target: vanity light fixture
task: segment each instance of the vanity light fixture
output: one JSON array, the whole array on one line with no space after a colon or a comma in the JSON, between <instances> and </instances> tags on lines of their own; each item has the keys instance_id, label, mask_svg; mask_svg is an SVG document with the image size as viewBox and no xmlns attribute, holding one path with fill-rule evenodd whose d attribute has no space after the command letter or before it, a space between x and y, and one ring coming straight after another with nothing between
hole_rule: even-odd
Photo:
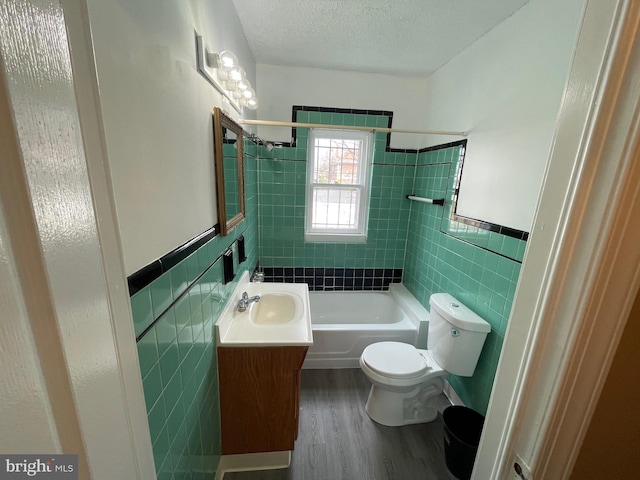
<instances>
[{"instance_id":1,"label":"vanity light fixture","mask_svg":"<svg viewBox=\"0 0 640 480\"><path fill-rule=\"evenodd\" d=\"M198 71L222 94L226 97L240 115L243 107L253 110L258 109L258 104L255 93L246 77L245 71L239 64L237 57L233 52L225 51L218 53L208 51L201 36L196 33L196 44L197 66Z\"/></svg>"}]
</instances>

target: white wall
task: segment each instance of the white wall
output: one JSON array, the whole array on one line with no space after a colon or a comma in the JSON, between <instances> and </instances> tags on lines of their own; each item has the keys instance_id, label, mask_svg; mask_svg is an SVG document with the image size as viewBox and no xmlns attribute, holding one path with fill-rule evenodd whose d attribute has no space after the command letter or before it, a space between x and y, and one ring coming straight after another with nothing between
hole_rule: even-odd
<instances>
[{"instance_id":1,"label":"white wall","mask_svg":"<svg viewBox=\"0 0 640 480\"><path fill-rule=\"evenodd\" d=\"M418 129L423 118L425 79L376 74L257 64L257 83L260 100L259 119L291 122L293 105L379 110L388 110L394 113L393 128ZM290 142L291 128L258 127L258 135L265 139ZM397 148L417 148L420 143L420 137L414 135L392 134L391 146Z\"/></svg>"},{"instance_id":2,"label":"white wall","mask_svg":"<svg viewBox=\"0 0 640 480\"><path fill-rule=\"evenodd\" d=\"M199 32L213 51L231 50L237 55L251 82L255 86L255 65L232 2L148 0L88 0L96 58L109 161L127 275L165 254L217 222L211 112L214 106L222 106L222 97L196 70L194 30ZM230 114L237 118L237 113L231 109Z\"/></svg>"},{"instance_id":3,"label":"white wall","mask_svg":"<svg viewBox=\"0 0 640 480\"><path fill-rule=\"evenodd\" d=\"M557 115L581 20L585 0L533 0L429 77L423 123L429 129L461 129L469 132L458 212L466 216L526 231L530 231L553 135ZM446 142L446 138L429 138L429 145Z\"/></svg>"}]
</instances>

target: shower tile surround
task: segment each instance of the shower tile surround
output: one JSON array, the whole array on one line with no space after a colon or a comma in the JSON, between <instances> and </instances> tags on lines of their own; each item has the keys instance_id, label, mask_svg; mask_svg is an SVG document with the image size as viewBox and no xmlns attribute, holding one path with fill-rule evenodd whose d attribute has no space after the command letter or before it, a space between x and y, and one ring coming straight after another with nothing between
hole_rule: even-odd
<instances>
[{"instance_id":1,"label":"shower tile surround","mask_svg":"<svg viewBox=\"0 0 640 480\"><path fill-rule=\"evenodd\" d=\"M292 143L269 151L261 145L258 150L260 262L266 281L308 282L311 290L363 290L386 289L389 283L401 281L428 310L430 294L443 291L450 293L488 321L493 329L488 336L474 376L466 378L449 375L449 381L464 403L485 414L504 337L527 240L526 233L450 214L456 197L465 140L418 151L389 148L389 135L379 132L374 134L373 163L367 243L304 243L307 140L309 128L293 129ZM349 126L391 127L392 112L370 111L295 106L293 121ZM430 198L447 198L445 207L410 201L404 197L409 193Z\"/></svg>"},{"instance_id":2,"label":"shower tile surround","mask_svg":"<svg viewBox=\"0 0 640 480\"><path fill-rule=\"evenodd\" d=\"M235 286L242 270L253 271L257 261L257 184L256 145L248 139L245 144L246 198L246 219L226 237L216 235L147 285L136 291L131 298L131 303L142 379L156 470L158 479L186 478L191 479L214 478L221 450L219 400L214 325ZM240 265L234 254L235 280L224 285L221 254L240 237L244 234L247 260Z\"/></svg>"},{"instance_id":3,"label":"shower tile surround","mask_svg":"<svg viewBox=\"0 0 640 480\"><path fill-rule=\"evenodd\" d=\"M267 281L277 281L284 277L294 278L294 281L308 281L311 290L385 290L391 281L401 281L410 206L404 197L413 185L416 151L388 150L388 134L378 132L374 134L372 175L367 239L366 243L328 242L306 243L304 237L308 128L297 127L294 133L294 143L267 151L263 146L259 150L259 191L260 261ZM391 126L392 112L337 109L326 109L311 111L298 109L293 111L297 121L305 123L327 123L335 125L381 127Z\"/></svg>"}]
</instances>

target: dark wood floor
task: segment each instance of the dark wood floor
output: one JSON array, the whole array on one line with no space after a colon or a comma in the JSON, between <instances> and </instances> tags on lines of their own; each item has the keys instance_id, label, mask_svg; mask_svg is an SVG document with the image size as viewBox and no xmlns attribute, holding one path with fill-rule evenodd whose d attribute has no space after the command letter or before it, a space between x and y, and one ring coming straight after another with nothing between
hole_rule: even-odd
<instances>
[{"instance_id":1,"label":"dark wood floor","mask_svg":"<svg viewBox=\"0 0 640 480\"><path fill-rule=\"evenodd\" d=\"M385 427L374 422L367 416L364 407L371 384L359 369L342 369L338 370L302 370L301 406L299 436L292 454L291 466L287 469L252 472L225 473L224 480L444 480L452 479L445 465L443 446L443 427L441 415L431 423L398 427ZM440 411L450 404L442 394Z\"/></svg>"}]
</instances>

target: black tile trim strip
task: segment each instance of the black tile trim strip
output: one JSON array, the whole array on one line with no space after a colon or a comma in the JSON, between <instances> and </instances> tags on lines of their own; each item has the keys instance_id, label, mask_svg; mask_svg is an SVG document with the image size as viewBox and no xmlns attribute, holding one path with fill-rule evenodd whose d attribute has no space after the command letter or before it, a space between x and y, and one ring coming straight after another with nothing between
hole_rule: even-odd
<instances>
[{"instance_id":1,"label":"black tile trim strip","mask_svg":"<svg viewBox=\"0 0 640 480\"><path fill-rule=\"evenodd\" d=\"M147 286L164 273L187 257L205 243L213 238L220 233L220 225L216 224L165 255L138 270L127 278L130 297L132 296L143 288Z\"/></svg>"},{"instance_id":2,"label":"black tile trim strip","mask_svg":"<svg viewBox=\"0 0 640 480\"><path fill-rule=\"evenodd\" d=\"M361 109L354 109L330 107L302 106L297 105L292 105L292 122L297 122L297 116L299 111L306 111L328 113L351 114L379 116L388 116L388 126L385 128L392 128L393 111L389 111ZM291 142L290 146L293 147L297 146L297 134L296 127L292 127ZM390 132L388 132L386 138L386 151L389 151L390 141ZM347 129L348 129L348 126L343 126Z\"/></svg>"},{"instance_id":3,"label":"black tile trim strip","mask_svg":"<svg viewBox=\"0 0 640 480\"><path fill-rule=\"evenodd\" d=\"M416 167L429 167L443 165L449 165L452 163L450 162L438 162L436 163L420 163L416 164Z\"/></svg>"},{"instance_id":4,"label":"black tile trim strip","mask_svg":"<svg viewBox=\"0 0 640 480\"><path fill-rule=\"evenodd\" d=\"M481 249L509 260L517 263L522 265L522 261L514 258L500 253L496 251L480 245L476 244L457 236L451 234L441 230L441 233L457 240Z\"/></svg>"},{"instance_id":5,"label":"black tile trim strip","mask_svg":"<svg viewBox=\"0 0 640 480\"><path fill-rule=\"evenodd\" d=\"M386 148L386 152L393 153L400 153L415 154L419 153L417 149L413 149L393 148L388 148L390 147Z\"/></svg>"},{"instance_id":6,"label":"black tile trim strip","mask_svg":"<svg viewBox=\"0 0 640 480\"><path fill-rule=\"evenodd\" d=\"M419 154L437 150L459 146L466 145L467 139L456 141L423 148L419 149L411 149L391 148L387 148L387 152L406 153L414 153Z\"/></svg>"},{"instance_id":7,"label":"black tile trim strip","mask_svg":"<svg viewBox=\"0 0 640 480\"><path fill-rule=\"evenodd\" d=\"M467 140L468 139L462 139L464 140L460 140L443 144L423 148L417 151L417 153L422 153L439 150L447 148L449 148L457 146L465 146L466 148Z\"/></svg>"},{"instance_id":8,"label":"black tile trim strip","mask_svg":"<svg viewBox=\"0 0 640 480\"><path fill-rule=\"evenodd\" d=\"M510 237L526 241L528 240L529 233L508 227L503 226L496 224L454 214L450 217L456 221L478 228L501 234Z\"/></svg>"},{"instance_id":9,"label":"black tile trim strip","mask_svg":"<svg viewBox=\"0 0 640 480\"><path fill-rule=\"evenodd\" d=\"M264 267L264 282L307 283L310 291L387 291L390 283L402 283L403 269L361 268L332 268L310 267Z\"/></svg>"},{"instance_id":10,"label":"black tile trim strip","mask_svg":"<svg viewBox=\"0 0 640 480\"><path fill-rule=\"evenodd\" d=\"M367 109L355 109L332 107L303 106L302 106L294 105L292 108L294 116L297 115L297 111L309 111L327 113L354 114L365 115L394 116L392 111L375 110Z\"/></svg>"}]
</instances>

